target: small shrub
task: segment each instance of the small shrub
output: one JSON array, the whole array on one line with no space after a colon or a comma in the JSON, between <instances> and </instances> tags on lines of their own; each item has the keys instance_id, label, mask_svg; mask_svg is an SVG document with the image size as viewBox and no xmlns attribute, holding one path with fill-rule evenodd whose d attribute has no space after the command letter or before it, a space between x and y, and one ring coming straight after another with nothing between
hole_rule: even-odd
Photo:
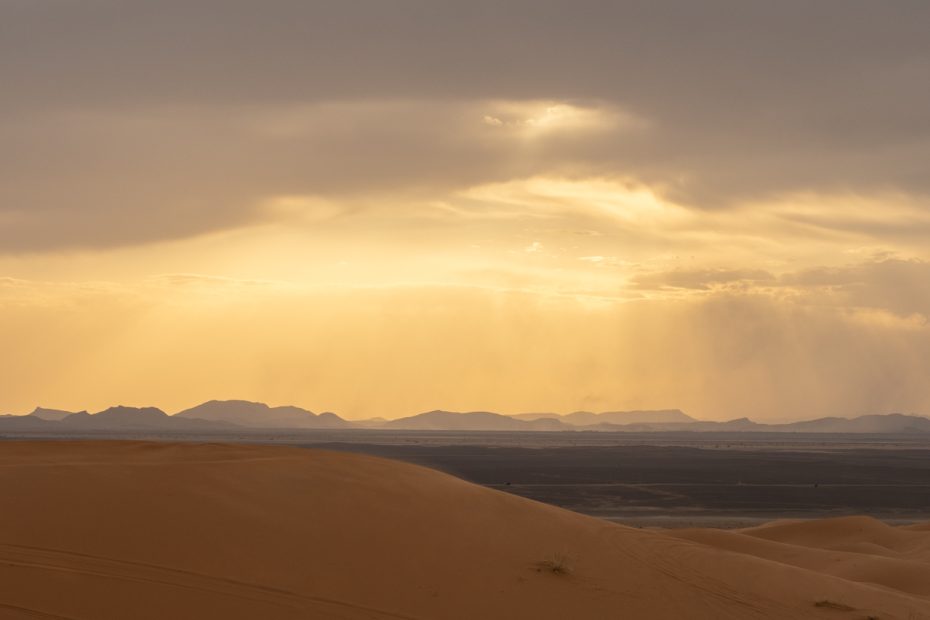
<instances>
[{"instance_id":1,"label":"small shrub","mask_svg":"<svg viewBox=\"0 0 930 620\"><path fill-rule=\"evenodd\" d=\"M539 572L548 572L557 575L567 575L571 574L572 570L569 557L563 553L556 553L550 557L537 563L535 568Z\"/></svg>"}]
</instances>

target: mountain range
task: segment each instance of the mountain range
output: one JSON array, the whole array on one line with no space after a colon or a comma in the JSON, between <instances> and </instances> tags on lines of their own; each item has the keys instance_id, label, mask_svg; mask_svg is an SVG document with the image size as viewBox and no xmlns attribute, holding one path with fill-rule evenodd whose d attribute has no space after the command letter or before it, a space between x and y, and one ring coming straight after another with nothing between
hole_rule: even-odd
<instances>
[{"instance_id":1,"label":"mountain range","mask_svg":"<svg viewBox=\"0 0 930 620\"><path fill-rule=\"evenodd\" d=\"M174 418L189 420L196 420L216 422L253 428L294 428L298 429L315 428L349 428L353 425L330 411L319 414L297 407L289 406L270 407L266 404L239 400L225 401L214 400L175 414Z\"/></svg>"},{"instance_id":2,"label":"mountain range","mask_svg":"<svg viewBox=\"0 0 930 620\"><path fill-rule=\"evenodd\" d=\"M118 406L94 413L66 411L39 407L25 416L9 415L0 416L0 433L63 432L177 431L182 432L252 432L260 430L367 429L415 431L524 431L543 432L566 431L599 432L779 432L802 433L930 433L930 418L903 414L869 415L853 418L833 417L779 424L758 423L746 418L720 422L698 420L678 410L589 412L579 411L563 415L552 413L531 413L508 415L485 411L459 412L436 410L394 420L377 419L348 421L331 412L316 413L294 406L271 407L263 403L235 400L221 401L213 400L172 415L152 406L142 408Z\"/></svg>"},{"instance_id":3,"label":"mountain range","mask_svg":"<svg viewBox=\"0 0 930 620\"><path fill-rule=\"evenodd\" d=\"M585 411L578 411L564 415L549 413L528 413L509 416L517 419L529 421L548 419L558 420L567 424L583 426L605 423L621 425L647 423L690 423L699 421L679 410L619 411L596 413Z\"/></svg>"}]
</instances>

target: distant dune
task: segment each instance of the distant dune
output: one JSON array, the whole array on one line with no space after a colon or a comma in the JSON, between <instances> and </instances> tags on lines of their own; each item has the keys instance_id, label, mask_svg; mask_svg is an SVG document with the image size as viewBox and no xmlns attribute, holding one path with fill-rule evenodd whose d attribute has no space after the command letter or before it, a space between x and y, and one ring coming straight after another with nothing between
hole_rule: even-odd
<instances>
[{"instance_id":1,"label":"distant dune","mask_svg":"<svg viewBox=\"0 0 930 620\"><path fill-rule=\"evenodd\" d=\"M922 593L930 531L889 527L865 519L786 524L735 533L668 533L627 528L480 487L422 467L358 455L273 447L127 442L6 442L0 451L0 618L57 618L106 620L183 618L266 619L567 619L639 618L653 620L930 618L930 600Z\"/></svg>"},{"instance_id":2,"label":"distant dune","mask_svg":"<svg viewBox=\"0 0 930 620\"><path fill-rule=\"evenodd\" d=\"M674 536L728 550L839 577L851 581L875 584L921 596L930 597L930 533L892 527L868 517L848 517L828 520L768 525L741 531L703 530L676 530L669 533Z\"/></svg>"}]
</instances>

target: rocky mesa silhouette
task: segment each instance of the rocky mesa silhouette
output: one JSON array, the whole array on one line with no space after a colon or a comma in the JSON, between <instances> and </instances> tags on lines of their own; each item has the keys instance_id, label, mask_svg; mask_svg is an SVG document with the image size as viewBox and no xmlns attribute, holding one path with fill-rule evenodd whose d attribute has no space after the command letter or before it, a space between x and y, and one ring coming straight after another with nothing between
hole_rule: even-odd
<instances>
[{"instance_id":1,"label":"rocky mesa silhouette","mask_svg":"<svg viewBox=\"0 0 930 620\"><path fill-rule=\"evenodd\" d=\"M263 403L240 400L231 400L225 401L213 400L178 413L173 417L179 419L201 420L213 422L222 422L244 427L259 428L324 428L329 429L348 428L353 425L330 411L319 414L297 407L289 406L271 407Z\"/></svg>"}]
</instances>

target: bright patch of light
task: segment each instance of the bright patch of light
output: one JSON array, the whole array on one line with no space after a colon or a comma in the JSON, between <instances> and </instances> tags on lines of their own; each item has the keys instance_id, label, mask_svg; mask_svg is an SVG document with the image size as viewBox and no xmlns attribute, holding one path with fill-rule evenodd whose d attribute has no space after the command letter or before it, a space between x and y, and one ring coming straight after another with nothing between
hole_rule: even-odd
<instances>
[{"instance_id":1,"label":"bright patch of light","mask_svg":"<svg viewBox=\"0 0 930 620\"><path fill-rule=\"evenodd\" d=\"M636 129L645 126L644 121L614 106L601 106L593 105L585 106L549 101L536 101L522 102L506 101L484 103L485 111L482 117L483 123L488 126L521 134L528 137L555 132L616 128Z\"/></svg>"}]
</instances>

